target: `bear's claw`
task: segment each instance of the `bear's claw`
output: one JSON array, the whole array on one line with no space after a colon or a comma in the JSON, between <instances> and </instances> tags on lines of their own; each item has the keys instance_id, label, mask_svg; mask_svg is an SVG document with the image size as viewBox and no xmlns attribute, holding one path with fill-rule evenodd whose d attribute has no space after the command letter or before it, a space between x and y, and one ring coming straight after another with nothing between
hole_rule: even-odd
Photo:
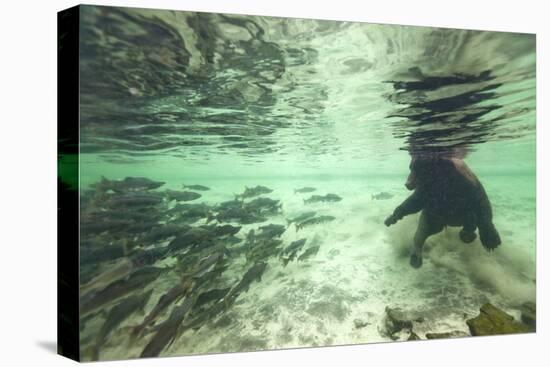
<instances>
[{"instance_id":1,"label":"bear's claw","mask_svg":"<svg viewBox=\"0 0 550 367\"><path fill-rule=\"evenodd\" d=\"M384 221L384 224L389 227L391 225L395 224L397 222L397 218L392 214Z\"/></svg>"},{"instance_id":2,"label":"bear's claw","mask_svg":"<svg viewBox=\"0 0 550 367\"><path fill-rule=\"evenodd\" d=\"M413 268L417 269L421 267L422 265L422 257L415 254L412 254L410 257L410 264Z\"/></svg>"},{"instance_id":3,"label":"bear's claw","mask_svg":"<svg viewBox=\"0 0 550 367\"><path fill-rule=\"evenodd\" d=\"M480 231L480 239L483 246L487 251L490 251L495 249L501 244L501 240L499 235L495 228L490 229L492 230L486 231Z\"/></svg>"}]
</instances>

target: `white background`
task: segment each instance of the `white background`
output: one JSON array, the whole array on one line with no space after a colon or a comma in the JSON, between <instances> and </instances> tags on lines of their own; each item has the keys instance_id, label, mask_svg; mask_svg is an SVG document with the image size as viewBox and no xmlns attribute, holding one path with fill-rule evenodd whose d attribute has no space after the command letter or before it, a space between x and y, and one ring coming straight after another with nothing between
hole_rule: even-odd
<instances>
[{"instance_id":1,"label":"white background","mask_svg":"<svg viewBox=\"0 0 550 367\"><path fill-rule=\"evenodd\" d=\"M74 363L55 354L56 328L56 11L78 4L72 1L23 1L9 0L2 3L0 28L1 96L0 129L1 168L0 185L0 366L64 366ZM355 364L375 366L409 365L436 366L505 366L548 365L550 344L548 329L549 313L547 287L548 271L544 269L550 262L544 247L548 241L548 194L543 191L548 185L548 135L544 101L548 104L548 14L543 1L459 1L381 0L375 2L338 0L326 3L310 0L230 0L130 1L94 1L98 4L135 6L174 9L389 23L537 33L537 205L538 331L536 335L472 338L448 341L416 342L247 353L110 362L100 363L107 366L221 366L302 365L334 365Z\"/></svg>"}]
</instances>

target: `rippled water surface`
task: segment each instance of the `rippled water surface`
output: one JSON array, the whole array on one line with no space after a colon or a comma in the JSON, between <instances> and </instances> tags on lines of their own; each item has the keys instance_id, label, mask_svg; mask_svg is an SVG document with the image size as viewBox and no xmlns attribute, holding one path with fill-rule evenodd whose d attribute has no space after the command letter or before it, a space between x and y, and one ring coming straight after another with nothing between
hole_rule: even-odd
<instances>
[{"instance_id":1,"label":"rippled water surface","mask_svg":"<svg viewBox=\"0 0 550 367\"><path fill-rule=\"evenodd\" d=\"M386 306L425 311L425 323L416 325L416 334L454 330L468 331L464 318L476 316L481 305L489 301L517 317L522 302L535 300L535 35L391 25L173 11L85 6L81 8L80 49L80 190L91 198L82 208L84 218L113 210L116 193L105 191L99 200L98 185L102 177L110 181L142 176L165 184L146 192L184 191L182 184L202 184L210 189L188 203L205 203L210 215L185 224L192 226L229 224L242 226L236 236L242 243L224 245L229 249L223 260L226 268L216 280L186 293L184 300L212 289L233 288L255 263L246 249L249 232L267 224L285 225L280 248L306 237L304 251L318 245L318 251L307 259L283 265L280 252L259 258L266 265L265 272L223 312L209 315L198 329L180 328L159 355L173 355L389 341L396 339L382 332ZM449 228L427 240L424 266L415 270L409 265L408 251L419 217L415 214L389 228L382 222L409 194L403 185L408 175L411 152L449 155L464 159L485 187L493 206L494 222L503 244L493 252L485 251L478 240L468 246L457 240L458 229ZM132 312L100 342L96 338L108 315L89 316L81 333L84 359L111 359L139 357L158 331L158 327L182 301L171 303L138 339L131 339L127 328L141 323L145 316ZM168 247L173 238L147 244L142 238L153 229L177 222L168 212L178 204L165 198L155 206L128 209L149 218L101 231L82 229L82 235L99 247L124 242L130 252ZM218 205L259 184L273 191L259 195L280 201L281 207L260 224L220 219ZM151 283L153 292L144 307L146 316L164 294L196 266L183 260L186 264L164 273ZM288 220L310 210L336 219L298 230ZM329 193L339 195L339 202L306 203L304 199ZM89 268L90 280L116 266L106 261ZM150 266L175 266L185 252L156 261ZM310 186L316 191L302 194L294 190ZM106 315L117 302L101 305ZM201 316L200 308L183 319ZM92 351L99 342L99 357ZM356 319L367 323L357 328Z\"/></svg>"}]
</instances>

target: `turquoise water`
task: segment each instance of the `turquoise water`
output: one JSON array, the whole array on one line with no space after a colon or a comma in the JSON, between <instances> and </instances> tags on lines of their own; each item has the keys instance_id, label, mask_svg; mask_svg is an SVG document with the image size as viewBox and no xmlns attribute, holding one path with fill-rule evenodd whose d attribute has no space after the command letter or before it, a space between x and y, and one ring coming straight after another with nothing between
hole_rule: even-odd
<instances>
[{"instance_id":1,"label":"turquoise water","mask_svg":"<svg viewBox=\"0 0 550 367\"><path fill-rule=\"evenodd\" d=\"M186 203L204 203L212 216L220 215L218 205L259 184L272 190L257 197L269 197L282 205L262 222L248 223L205 216L185 224L196 227L208 224L240 226L237 243L229 243L227 237L215 239L229 251L215 267L221 274L168 305L137 339L131 339L130 327L142 323L164 293L195 269L192 254L210 255L207 245L162 257L148 266L172 268L124 298L153 289L142 312L130 312L100 341L97 336L122 297L104 303L82 321L83 359L114 359L139 357L156 336L160 326L183 301L213 289L233 289L255 263L266 263L265 272L221 312L210 317L207 308L190 311L158 355L175 355L378 342L404 338L383 333L386 306L423 312L424 323L415 323L414 332L424 339L426 333L457 330L469 333L465 319L476 316L482 303L491 302L517 318L522 303L535 300L535 35L357 23L85 6L81 12L80 182L82 219L103 222L116 207L112 202L121 193L99 190L97 184L103 177L111 181L140 176L165 184L146 192L162 195L168 190L184 191L183 184L208 186L208 191L193 190L202 196ZM486 252L478 239L467 245L458 240L459 228L449 227L426 241L423 267L414 270L409 264L409 250L420 215L412 214L388 229L383 222L410 193L404 187L411 159L409 150L462 157L484 186L493 207L493 220L503 243L494 251ZM153 206L127 208L115 218L130 221L114 229L91 231L81 226L81 235L91 243L91 254L104 246L124 244L125 254L89 265L81 246L81 285L108 273L140 251L168 248L175 236L149 242L143 240L150 231L177 222L170 213L177 202L164 198ZM280 249L258 258L247 253L247 234L271 223L285 227L278 238ZM293 260L285 266L281 260L281 250L303 237L307 243L297 256L315 247L318 252L301 261ZM334 219L299 229L287 220L309 211ZM303 199L332 193L341 197L339 202L305 203ZM109 282L92 283L93 292L80 290L83 301L95 298ZM189 328L185 322L206 315L199 328ZM130 271L110 280L128 279L140 266L133 264ZM295 193L296 188L314 187L311 193ZM355 319L367 324L356 328ZM386 192L384 199L372 197ZM137 213L144 219L130 219Z\"/></svg>"}]
</instances>

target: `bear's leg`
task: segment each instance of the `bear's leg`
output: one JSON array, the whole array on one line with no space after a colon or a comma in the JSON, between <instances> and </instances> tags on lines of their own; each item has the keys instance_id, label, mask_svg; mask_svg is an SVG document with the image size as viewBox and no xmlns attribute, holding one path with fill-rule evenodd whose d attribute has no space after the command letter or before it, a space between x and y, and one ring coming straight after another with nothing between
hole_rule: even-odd
<instances>
[{"instance_id":1,"label":"bear's leg","mask_svg":"<svg viewBox=\"0 0 550 367\"><path fill-rule=\"evenodd\" d=\"M498 232L492 222L493 221L486 220L479 222L478 226L479 230L480 240L484 248L489 251L493 250L501 244L501 240Z\"/></svg>"},{"instance_id":2,"label":"bear's leg","mask_svg":"<svg viewBox=\"0 0 550 367\"><path fill-rule=\"evenodd\" d=\"M418 227L416 232L414 238L413 246L411 250L410 263L413 268L420 268L422 265L422 252L423 246L425 242L428 237L441 231L444 227L444 223L432 215L428 214L425 209L423 210L420 217Z\"/></svg>"},{"instance_id":3,"label":"bear's leg","mask_svg":"<svg viewBox=\"0 0 550 367\"><path fill-rule=\"evenodd\" d=\"M463 227L459 234L460 239L465 243L469 243L473 242L476 238L477 236L475 232L477 226L476 225L476 218L475 213L471 212L466 215L466 216Z\"/></svg>"},{"instance_id":4,"label":"bear's leg","mask_svg":"<svg viewBox=\"0 0 550 367\"><path fill-rule=\"evenodd\" d=\"M479 232L480 240L484 248L489 251L495 249L501 244L501 240L499 235L492 221L493 217L492 212L492 208L489 199L484 190L481 186L481 193L482 195L479 202L479 209L477 213L477 225Z\"/></svg>"}]
</instances>

